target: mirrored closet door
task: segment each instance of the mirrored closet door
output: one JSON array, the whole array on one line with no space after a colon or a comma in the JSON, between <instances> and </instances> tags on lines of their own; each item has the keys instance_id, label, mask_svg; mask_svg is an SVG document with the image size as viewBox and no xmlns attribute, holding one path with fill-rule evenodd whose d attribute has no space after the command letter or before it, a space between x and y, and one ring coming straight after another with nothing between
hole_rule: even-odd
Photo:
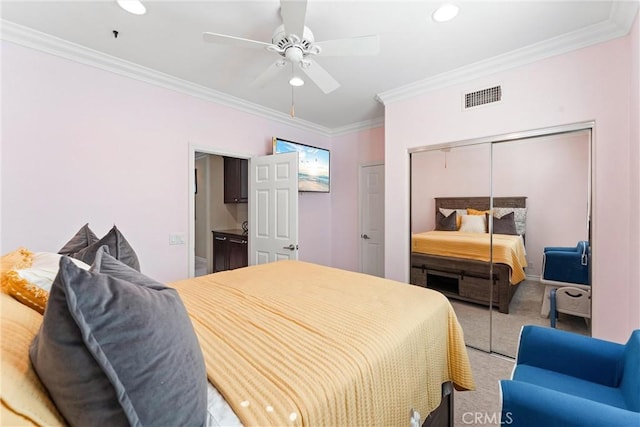
<instances>
[{"instance_id":1,"label":"mirrored closet door","mask_svg":"<svg viewBox=\"0 0 640 427\"><path fill-rule=\"evenodd\" d=\"M590 129L535 137L494 142L492 146L492 192L494 203L502 196L521 195L526 197L526 210L516 209L515 221L518 234L522 236L526 255L525 279L511 285L514 289L508 315L497 310L492 311L492 337L491 348L493 352L515 357L520 329L523 324L537 324L550 327L550 294L552 289L556 289L556 299L562 304L557 304L555 327L580 333L590 336L590 318L559 312L563 308L590 316L590 295L582 292L583 287L591 288L583 282L590 270L590 254L582 251L589 248L589 243L580 248L579 242L589 242L590 194ZM567 248L561 260L554 259L552 253L545 255L545 248ZM495 225L502 227L491 231L509 232L506 220L498 219ZM566 292L567 302L560 300L557 291ZM543 276L543 264L547 261L546 281ZM503 214L506 210L494 207L494 213ZM564 271L572 271L578 274L565 275ZM494 266L499 263L495 255Z\"/></svg>"},{"instance_id":2,"label":"mirrored closet door","mask_svg":"<svg viewBox=\"0 0 640 427\"><path fill-rule=\"evenodd\" d=\"M488 245L476 249L475 257L480 260L462 260L456 256L464 242L457 241L451 230L475 230L487 237L484 216L467 216L470 196L488 195L491 173L490 167L491 143L451 146L413 153L411 157L411 218L412 230L411 283L438 290L447 296L454 306L465 335L467 345L490 352L490 312L487 307L489 295L489 270L490 250ZM487 204L489 197L484 197ZM476 304L467 301L481 302Z\"/></svg>"},{"instance_id":3,"label":"mirrored closet door","mask_svg":"<svg viewBox=\"0 0 640 427\"><path fill-rule=\"evenodd\" d=\"M591 270L590 217L591 193L591 127L577 125L572 127L551 129L546 132L454 143L416 149L411 154L411 283L442 291L449 299L464 330L467 346L515 357L520 329L524 324L537 324L551 327L551 294L555 288L556 314L555 327L590 335ZM584 276L563 277L557 271L556 250L568 251L561 256L577 262L578 266L561 265L560 270L582 270Z\"/></svg>"}]
</instances>

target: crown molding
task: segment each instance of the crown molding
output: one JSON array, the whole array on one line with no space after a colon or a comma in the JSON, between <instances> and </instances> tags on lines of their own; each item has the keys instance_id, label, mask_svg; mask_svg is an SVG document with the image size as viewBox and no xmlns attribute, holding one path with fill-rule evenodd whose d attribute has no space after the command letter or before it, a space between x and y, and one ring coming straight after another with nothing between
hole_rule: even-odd
<instances>
[{"instance_id":1,"label":"crown molding","mask_svg":"<svg viewBox=\"0 0 640 427\"><path fill-rule=\"evenodd\" d=\"M127 61L85 47L0 18L0 39L134 79L192 96L283 124L328 137L339 136L355 132L384 126L384 117L354 123L336 128L330 128L299 118L291 118L288 114L261 106L221 92ZM376 95L375 99L385 105L398 101L411 98L430 91L469 81L477 78L524 65L554 56L626 35L630 30L638 11L639 5L638 1L615 1L608 20L577 31L444 73L405 85Z\"/></svg>"},{"instance_id":2,"label":"crown molding","mask_svg":"<svg viewBox=\"0 0 640 427\"><path fill-rule=\"evenodd\" d=\"M443 73L390 90L377 94L375 98L384 105L411 98L435 90L467 82L482 77L542 60L627 35L638 13L639 3L635 1L619 1L613 3L609 19L582 29L519 49Z\"/></svg>"},{"instance_id":3,"label":"crown molding","mask_svg":"<svg viewBox=\"0 0 640 427\"><path fill-rule=\"evenodd\" d=\"M359 131L368 130L384 126L384 117L378 117L371 120L362 121L343 126L341 127L333 128L331 132L331 137L341 136Z\"/></svg>"},{"instance_id":4,"label":"crown molding","mask_svg":"<svg viewBox=\"0 0 640 427\"><path fill-rule=\"evenodd\" d=\"M629 33L640 8L640 0L625 0L623 1L615 1L612 6L609 19L622 29L623 33L625 34Z\"/></svg>"},{"instance_id":5,"label":"crown molding","mask_svg":"<svg viewBox=\"0 0 640 427\"><path fill-rule=\"evenodd\" d=\"M325 136L333 136L332 129L298 118L292 118L287 114L255 104L191 82L127 61L100 52L3 19L0 22L0 39L80 63L168 89L179 92L277 122Z\"/></svg>"}]
</instances>

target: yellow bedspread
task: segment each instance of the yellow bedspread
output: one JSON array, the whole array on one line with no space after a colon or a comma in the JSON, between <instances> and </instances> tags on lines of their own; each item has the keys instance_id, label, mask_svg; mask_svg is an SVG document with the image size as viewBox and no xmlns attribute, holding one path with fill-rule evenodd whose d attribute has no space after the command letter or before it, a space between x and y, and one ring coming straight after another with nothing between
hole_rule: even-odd
<instances>
[{"instance_id":1,"label":"yellow bedspread","mask_svg":"<svg viewBox=\"0 0 640 427\"><path fill-rule=\"evenodd\" d=\"M523 240L521 236L497 234L493 234L493 255L490 250L490 233L473 233L453 231L429 231L412 235L412 252L449 257L465 258L488 262L492 255L494 262L508 265L511 269L510 282L515 285L526 278L524 269L527 265L526 256Z\"/></svg>"},{"instance_id":2,"label":"yellow bedspread","mask_svg":"<svg viewBox=\"0 0 640 427\"><path fill-rule=\"evenodd\" d=\"M449 303L439 292L366 275L297 261L280 261L176 282L170 285L178 290L191 317L204 354L209 379L232 407L244 425L367 426L409 425L410 409L417 409L423 418L441 402L441 384L451 379L458 389L473 389L474 385L461 328Z\"/></svg>"}]
</instances>

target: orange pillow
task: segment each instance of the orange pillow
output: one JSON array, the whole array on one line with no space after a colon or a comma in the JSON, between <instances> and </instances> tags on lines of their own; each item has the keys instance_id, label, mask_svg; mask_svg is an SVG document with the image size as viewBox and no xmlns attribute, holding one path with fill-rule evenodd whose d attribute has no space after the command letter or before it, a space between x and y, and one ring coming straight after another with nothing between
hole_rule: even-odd
<instances>
[{"instance_id":1,"label":"orange pillow","mask_svg":"<svg viewBox=\"0 0 640 427\"><path fill-rule=\"evenodd\" d=\"M31 283L27 280L21 277L19 273L15 270L8 273L9 280L8 293L17 300L23 304L31 308L41 314L43 314L48 300L49 292Z\"/></svg>"},{"instance_id":2,"label":"orange pillow","mask_svg":"<svg viewBox=\"0 0 640 427\"><path fill-rule=\"evenodd\" d=\"M467 208L467 214L470 215L482 215L489 214L490 212L490 210L482 210L484 211L474 209L472 208Z\"/></svg>"},{"instance_id":3,"label":"orange pillow","mask_svg":"<svg viewBox=\"0 0 640 427\"><path fill-rule=\"evenodd\" d=\"M16 270L31 267L33 260L33 253L24 247L20 247L14 251L3 255L0 259L0 287L4 293L9 293L10 279L11 279L9 273Z\"/></svg>"}]
</instances>

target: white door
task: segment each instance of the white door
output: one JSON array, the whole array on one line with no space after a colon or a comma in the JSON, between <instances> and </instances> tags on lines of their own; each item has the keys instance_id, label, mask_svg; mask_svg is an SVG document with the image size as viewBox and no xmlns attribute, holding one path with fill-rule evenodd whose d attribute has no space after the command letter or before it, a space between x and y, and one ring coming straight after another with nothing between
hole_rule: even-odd
<instances>
[{"instance_id":1,"label":"white door","mask_svg":"<svg viewBox=\"0 0 640 427\"><path fill-rule=\"evenodd\" d=\"M254 157L249 160L249 265L260 264L286 259L298 259L298 152L292 152L273 155Z\"/></svg>"},{"instance_id":2,"label":"white door","mask_svg":"<svg viewBox=\"0 0 640 427\"><path fill-rule=\"evenodd\" d=\"M359 180L360 243L360 271L367 274L384 277L384 164L361 166Z\"/></svg>"}]
</instances>

